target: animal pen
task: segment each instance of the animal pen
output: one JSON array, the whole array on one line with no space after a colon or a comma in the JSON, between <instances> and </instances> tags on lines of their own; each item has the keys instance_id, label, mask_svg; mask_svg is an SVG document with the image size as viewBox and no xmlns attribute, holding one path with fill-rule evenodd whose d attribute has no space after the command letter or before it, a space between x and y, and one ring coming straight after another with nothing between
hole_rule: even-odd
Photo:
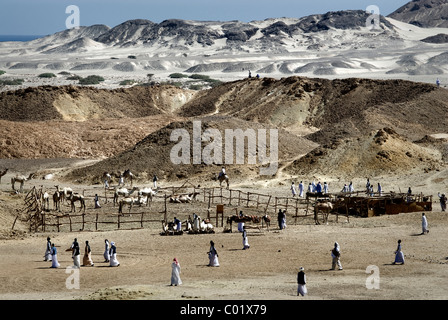
<instances>
[{"instance_id":1,"label":"animal pen","mask_svg":"<svg viewBox=\"0 0 448 320\"><path fill-rule=\"evenodd\" d=\"M186 220L194 213L207 219L216 227L228 227L229 222L236 221L234 217L241 211L244 216L252 218L247 220L249 229L253 223L255 228L269 227L263 217L271 214L271 220L276 221L278 210L285 210L289 223L297 224L301 218L313 217L316 224L320 221L327 222L330 215L335 215L338 223L339 214L345 216L348 221L350 215L369 217L380 215L432 210L432 196L400 194L402 193L370 194L363 192L324 194L307 194L305 198L297 197L281 197L259 193L218 187L206 188L199 188L187 183L182 185L159 188L157 194L148 205L135 206L122 214L118 214L118 206L105 205L101 211L94 209L87 212L71 213L52 211L45 208L42 198L42 191L34 187L25 197L25 208L26 216L25 221L29 222L30 231L36 232L40 230L44 232L125 230L147 228L158 228L171 221L177 216L186 227ZM169 200L175 195L194 194L193 200L186 203L173 203ZM327 212L323 212L318 209L318 203L332 202L332 209ZM105 204L110 203L106 189L105 196L101 198ZM84 195L89 203L93 203L94 195Z\"/></svg>"}]
</instances>

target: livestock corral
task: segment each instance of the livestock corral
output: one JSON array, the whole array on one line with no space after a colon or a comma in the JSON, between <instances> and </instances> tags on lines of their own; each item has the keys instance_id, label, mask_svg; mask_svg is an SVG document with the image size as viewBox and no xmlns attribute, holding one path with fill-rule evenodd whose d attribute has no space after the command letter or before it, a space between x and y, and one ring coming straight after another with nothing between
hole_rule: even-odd
<instances>
[{"instance_id":1,"label":"livestock corral","mask_svg":"<svg viewBox=\"0 0 448 320\"><path fill-rule=\"evenodd\" d=\"M214 232L214 227L224 227L224 232L232 232L232 222L245 222L258 229L269 228L272 217L277 218L278 212L284 212L294 224L300 223L300 219L306 219L312 216L315 224L326 223L333 215L337 223L341 214L348 222L350 216L371 217L386 214L393 214L428 211L432 210L432 195L395 193L344 192L336 193L308 193L303 197L285 197L221 187L200 187L186 181L182 185L152 188L129 185L104 186L102 190L97 186L86 187L79 193L74 193L71 187L60 190L58 185L50 197L50 191L34 187L28 191L24 199L24 211L16 216L29 222L29 231L55 231L59 232L76 230L85 231L102 231L118 229L154 228L161 227L164 235L182 235L184 231L194 234L200 232ZM180 228L172 223L177 218L180 222ZM90 204L86 213L86 202ZM52 198L52 208L50 208L50 198ZM78 213L76 205L79 201Z\"/></svg>"}]
</instances>

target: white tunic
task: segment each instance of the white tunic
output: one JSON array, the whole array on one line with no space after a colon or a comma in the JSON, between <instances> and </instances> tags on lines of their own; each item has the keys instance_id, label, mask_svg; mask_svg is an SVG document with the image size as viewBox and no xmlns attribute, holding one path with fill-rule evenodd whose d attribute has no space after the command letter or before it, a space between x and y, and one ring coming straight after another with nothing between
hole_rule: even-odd
<instances>
[{"instance_id":1,"label":"white tunic","mask_svg":"<svg viewBox=\"0 0 448 320\"><path fill-rule=\"evenodd\" d=\"M243 234L243 250L246 249L250 248L250 245L249 245L246 231L244 231Z\"/></svg>"},{"instance_id":2,"label":"white tunic","mask_svg":"<svg viewBox=\"0 0 448 320\"><path fill-rule=\"evenodd\" d=\"M292 194L293 197L297 195L296 188L295 190L295 186L296 185L292 184L290 190L291 188Z\"/></svg>"},{"instance_id":3,"label":"white tunic","mask_svg":"<svg viewBox=\"0 0 448 320\"><path fill-rule=\"evenodd\" d=\"M299 196L302 197L303 197L303 193L304 189L303 183L300 183L299 186Z\"/></svg>"},{"instance_id":4,"label":"white tunic","mask_svg":"<svg viewBox=\"0 0 448 320\"><path fill-rule=\"evenodd\" d=\"M422 216L422 233L423 233L427 232L428 228L427 230L428 225L426 216Z\"/></svg>"},{"instance_id":5,"label":"white tunic","mask_svg":"<svg viewBox=\"0 0 448 320\"><path fill-rule=\"evenodd\" d=\"M57 251L58 250L54 249L52 251L52 263L51 268L56 268L60 267L60 265L57 258Z\"/></svg>"},{"instance_id":6,"label":"white tunic","mask_svg":"<svg viewBox=\"0 0 448 320\"><path fill-rule=\"evenodd\" d=\"M180 276L181 268L179 263L175 264L177 263L173 262L172 265L171 281L171 285L181 285L182 283Z\"/></svg>"},{"instance_id":7,"label":"white tunic","mask_svg":"<svg viewBox=\"0 0 448 320\"><path fill-rule=\"evenodd\" d=\"M110 261L110 257L109 250L110 250L109 246L109 242L107 241L105 241L105 250L103 255L105 259L105 262L109 262Z\"/></svg>"}]
</instances>

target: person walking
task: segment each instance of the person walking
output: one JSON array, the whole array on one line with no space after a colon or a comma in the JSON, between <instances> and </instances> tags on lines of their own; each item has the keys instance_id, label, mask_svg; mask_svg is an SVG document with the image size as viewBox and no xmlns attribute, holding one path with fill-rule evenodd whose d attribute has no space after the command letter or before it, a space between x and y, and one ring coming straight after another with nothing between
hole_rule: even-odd
<instances>
[{"instance_id":1,"label":"person walking","mask_svg":"<svg viewBox=\"0 0 448 320\"><path fill-rule=\"evenodd\" d=\"M44 261L52 261L52 253L51 255L52 249L52 245L50 239L50 237L47 237L46 250L44 256Z\"/></svg>"},{"instance_id":2,"label":"person walking","mask_svg":"<svg viewBox=\"0 0 448 320\"><path fill-rule=\"evenodd\" d=\"M427 219L425 213L422 213L422 234L430 233L429 232Z\"/></svg>"},{"instance_id":3,"label":"person walking","mask_svg":"<svg viewBox=\"0 0 448 320\"><path fill-rule=\"evenodd\" d=\"M57 250L54 243L51 244L52 248L51 254L52 256L52 263L51 268L59 268L60 266L60 265L57 258Z\"/></svg>"},{"instance_id":4,"label":"person walking","mask_svg":"<svg viewBox=\"0 0 448 320\"><path fill-rule=\"evenodd\" d=\"M247 232L245 227L243 227L242 240L243 238L243 250L249 249L250 247L249 242L248 244Z\"/></svg>"},{"instance_id":5,"label":"person walking","mask_svg":"<svg viewBox=\"0 0 448 320\"><path fill-rule=\"evenodd\" d=\"M111 242L111 246L109 251L110 259L110 266L113 267L121 265L117 259L117 252L115 244L115 242Z\"/></svg>"},{"instance_id":6,"label":"person walking","mask_svg":"<svg viewBox=\"0 0 448 320\"><path fill-rule=\"evenodd\" d=\"M72 251L72 258L74 263L74 267L76 268L80 268L80 254L79 245L77 241L77 238L75 238L70 248L65 251Z\"/></svg>"},{"instance_id":7,"label":"person walking","mask_svg":"<svg viewBox=\"0 0 448 320\"><path fill-rule=\"evenodd\" d=\"M93 261L91 257L91 248L88 241L86 241L85 244L85 252L83 258L83 266L92 266L93 268L94 264Z\"/></svg>"},{"instance_id":8,"label":"person walking","mask_svg":"<svg viewBox=\"0 0 448 320\"><path fill-rule=\"evenodd\" d=\"M304 195L304 186L302 181L300 181L298 188L299 193L299 197L303 197Z\"/></svg>"},{"instance_id":9,"label":"person walking","mask_svg":"<svg viewBox=\"0 0 448 320\"><path fill-rule=\"evenodd\" d=\"M398 240L398 243L397 248L395 252L395 259L393 263L394 264L400 263L403 264L405 263L404 253L403 253L401 245L401 240Z\"/></svg>"},{"instance_id":10,"label":"person walking","mask_svg":"<svg viewBox=\"0 0 448 320\"><path fill-rule=\"evenodd\" d=\"M297 289L297 296L304 296L307 294L306 279L306 275L303 267L300 267L297 277L298 288Z\"/></svg>"},{"instance_id":11,"label":"person walking","mask_svg":"<svg viewBox=\"0 0 448 320\"><path fill-rule=\"evenodd\" d=\"M210 241L210 248L208 254L209 259L209 263L208 266L216 267L220 267L219 266L218 254L215 248L214 243L213 241Z\"/></svg>"},{"instance_id":12,"label":"person walking","mask_svg":"<svg viewBox=\"0 0 448 320\"><path fill-rule=\"evenodd\" d=\"M103 262L110 262L110 255L109 251L110 249L110 244L108 240L109 239L105 239L105 250L103 254L105 261Z\"/></svg>"},{"instance_id":13,"label":"person walking","mask_svg":"<svg viewBox=\"0 0 448 320\"><path fill-rule=\"evenodd\" d=\"M335 241L334 247L331 251L332 262L332 266L331 270L335 270L337 264L339 270L343 270L342 265L340 261L340 255L341 255L340 251L340 247L338 243L336 242Z\"/></svg>"},{"instance_id":14,"label":"person walking","mask_svg":"<svg viewBox=\"0 0 448 320\"><path fill-rule=\"evenodd\" d=\"M294 197L298 195L297 194L296 188L294 182L292 182L291 185L290 189L292 193L293 198Z\"/></svg>"},{"instance_id":15,"label":"person walking","mask_svg":"<svg viewBox=\"0 0 448 320\"><path fill-rule=\"evenodd\" d=\"M95 194L94 201L94 208L96 209L101 208L99 201L99 198L97 194Z\"/></svg>"},{"instance_id":16,"label":"person walking","mask_svg":"<svg viewBox=\"0 0 448 320\"><path fill-rule=\"evenodd\" d=\"M182 283L180 276L181 268L177 258L174 258L172 264L171 282L171 286L175 285L173 286L181 285Z\"/></svg>"}]
</instances>

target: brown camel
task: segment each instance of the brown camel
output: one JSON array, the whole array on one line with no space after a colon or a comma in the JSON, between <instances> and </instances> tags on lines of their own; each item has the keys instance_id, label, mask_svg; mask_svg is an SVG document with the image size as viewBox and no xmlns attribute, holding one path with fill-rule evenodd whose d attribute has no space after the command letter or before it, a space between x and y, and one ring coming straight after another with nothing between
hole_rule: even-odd
<instances>
[{"instance_id":1,"label":"brown camel","mask_svg":"<svg viewBox=\"0 0 448 320\"><path fill-rule=\"evenodd\" d=\"M2 176L3 176L7 173L9 169L8 168L4 169L6 170L0 171L0 182L1 184L1 180Z\"/></svg>"}]
</instances>

